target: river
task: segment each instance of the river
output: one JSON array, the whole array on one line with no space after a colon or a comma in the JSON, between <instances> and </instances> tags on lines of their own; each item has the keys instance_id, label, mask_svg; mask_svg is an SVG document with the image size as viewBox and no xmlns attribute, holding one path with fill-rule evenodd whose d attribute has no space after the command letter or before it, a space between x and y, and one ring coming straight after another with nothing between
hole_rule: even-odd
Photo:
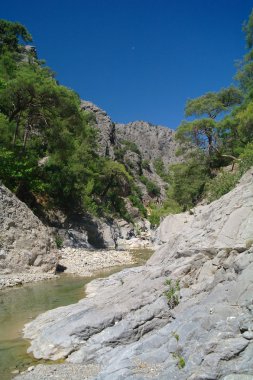
<instances>
[{"instance_id":1,"label":"river","mask_svg":"<svg viewBox=\"0 0 253 380\"><path fill-rule=\"evenodd\" d=\"M70 275L62 274L57 278L13 288L2 290L0 293L0 380L9 380L14 376L13 371L22 371L35 364L42 363L26 353L30 343L22 338L22 330L25 324L40 314L48 310L78 302L81 299L85 297L84 287L87 283L96 278L106 277L125 268L121 266L106 270L102 272L98 272L92 277L81 277ZM136 250L133 253L136 260L136 265L142 265L151 256L152 251L148 249Z\"/></svg>"}]
</instances>

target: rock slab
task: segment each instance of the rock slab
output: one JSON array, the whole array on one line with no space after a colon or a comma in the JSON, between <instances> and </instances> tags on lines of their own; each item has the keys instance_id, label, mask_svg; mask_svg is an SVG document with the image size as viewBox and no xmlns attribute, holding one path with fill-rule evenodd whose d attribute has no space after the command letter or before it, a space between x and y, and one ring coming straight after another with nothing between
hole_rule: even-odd
<instances>
[{"instance_id":1,"label":"rock slab","mask_svg":"<svg viewBox=\"0 0 253 380\"><path fill-rule=\"evenodd\" d=\"M235 189L217 201L207 206L196 208L193 214L178 215L165 219L157 234L157 240L161 245L145 266L125 270L106 279L96 280L87 285L88 297L77 304L50 311L41 315L25 327L25 337L31 340L30 352L37 358L53 359L66 358L69 365L77 364L82 366L93 365L98 366L99 371L90 378L98 380L145 380L151 378L162 380L247 379L252 376L253 368L253 295L253 179L251 170L243 178ZM33 379L43 379L43 368L33 370ZM17 378L29 380L29 374ZM55 374L49 378L58 379L57 368Z\"/></svg>"}]
</instances>

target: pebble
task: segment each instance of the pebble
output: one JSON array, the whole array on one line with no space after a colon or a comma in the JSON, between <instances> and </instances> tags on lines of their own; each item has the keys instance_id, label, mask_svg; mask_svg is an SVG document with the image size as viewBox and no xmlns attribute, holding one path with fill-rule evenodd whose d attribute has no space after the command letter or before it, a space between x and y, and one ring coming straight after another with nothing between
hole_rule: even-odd
<instances>
[{"instance_id":1,"label":"pebble","mask_svg":"<svg viewBox=\"0 0 253 380\"><path fill-rule=\"evenodd\" d=\"M13 374L15 375L20 373L18 369L14 370L10 373Z\"/></svg>"}]
</instances>

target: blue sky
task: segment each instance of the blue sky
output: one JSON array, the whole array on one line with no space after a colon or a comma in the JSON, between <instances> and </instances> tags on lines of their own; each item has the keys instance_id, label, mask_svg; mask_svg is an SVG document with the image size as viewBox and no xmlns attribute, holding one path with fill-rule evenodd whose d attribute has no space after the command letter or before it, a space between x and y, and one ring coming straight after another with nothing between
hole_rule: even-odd
<instances>
[{"instance_id":1,"label":"blue sky","mask_svg":"<svg viewBox=\"0 0 253 380\"><path fill-rule=\"evenodd\" d=\"M0 17L13 21L18 21L25 25L33 36L40 58L45 58L48 64L57 74L57 79L63 84L77 91L83 99L91 101L107 111L115 122L128 122L136 120L143 120L173 128L176 128L184 117L184 106L187 99L199 96L208 91L216 91L231 84L235 73L235 61L241 58L245 52L245 42L241 24L248 17L253 5L252 0L88 0L14 1L3 1L1 5Z\"/></svg>"}]
</instances>

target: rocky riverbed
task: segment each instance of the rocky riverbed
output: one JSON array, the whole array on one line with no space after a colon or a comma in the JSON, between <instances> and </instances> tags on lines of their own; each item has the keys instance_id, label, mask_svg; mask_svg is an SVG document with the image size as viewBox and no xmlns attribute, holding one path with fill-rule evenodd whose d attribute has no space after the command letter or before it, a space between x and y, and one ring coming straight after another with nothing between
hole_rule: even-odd
<instances>
[{"instance_id":1,"label":"rocky riverbed","mask_svg":"<svg viewBox=\"0 0 253 380\"><path fill-rule=\"evenodd\" d=\"M253 373L253 185L252 169L242 179L235 189L210 205L197 207L191 214L187 213L168 217L162 223L157 233L156 242L161 245L145 266L125 270L107 278L93 281L85 289L89 297L76 304L49 311L39 316L25 327L25 337L31 340L30 352L37 358L54 359L67 358L68 365L82 366L70 379L79 380L85 376L87 365L95 365L99 372L88 377L94 380L144 380L151 378L162 380L213 380L220 379L227 380L252 379ZM35 380L64 378L62 367L55 367L52 373L44 366L38 366L30 373L19 376L20 380Z\"/></svg>"},{"instance_id":2,"label":"rocky riverbed","mask_svg":"<svg viewBox=\"0 0 253 380\"><path fill-rule=\"evenodd\" d=\"M30 270L25 272L15 273L10 273L0 274L0 290L10 287L19 286L28 283L41 281L55 278L57 276L53 273L41 273L40 271L36 271L36 268L34 268Z\"/></svg>"},{"instance_id":3,"label":"rocky riverbed","mask_svg":"<svg viewBox=\"0 0 253 380\"><path fill-rule=\"evenodd\" d=\"M43 280L45 277L39 278L40 273L37 273L35 278L30 278L27 273L21 278L14 277L12 282L8 285L22 284L18 281L23 281L24 286L16 286L15 289L5 289L0 292L0 372L0 380L10 380L12 375L23 372L27 367L32 376L35 364L39 363L31 356L26 353L28 346L28 342L22 338L22 329L25 323L47 310L62 306L76 303L85 296L85 285L91 281L91 273L92 279L108 277L111 274L130 266L143 264L151 255L153 251L147 249L128 252L101 251L74 250L64 249L65 255L68 255L69 263L78 263L78 274L75 266L71 269L75 271L75 274L64 273L53 277L48 281L43 281L34 283L34 280ZM64 376L73 376L80 372L82 366L70 366L68 372L66 364L60 368L64 371ZM82 258L82 254L86 256L84 272L89 268L89 276L81 277L83 263ZM95 373L99 366L94 365L86 367L86 374ZM97 271L97 259L102 260L104 267ZM125 265L121 264L124 261L117 259L126 253ZM50 367L50 372L44 376L49 377L53 367ZM103 261L100 254L104 254L104 261ZM32 283L24 285L31 279Z\"/></svg>"},{"instance_id":4,"label":"rocky riverbed","mask_svg":"<svg viewBox=\"0 0 253 380\"><path fill-rule=\"evenodd\" d=\"M126 251L114 250L90 250L79 248L68 248L70 247L61 249L58 253L59 263L63 271L64 268L65 273L73 274L84 277L92 277L96 272L114 268L115 267L119 267L133 265L138 261L135 252L139 252L139 250ZM58 274L48 272L44 273L35 267L30 267L29 271L12 273L9 270L5 270L5 273L0 274L0 290L9 287L25 284L25 283L36 282L49 279L53 279Z\"/></svg>"},{"instance_id":5,"label":"rocky riverbed","mask_svg":"<svg viewBox=\"0 0 253 380\"><path fill-rule=\"evenodd\" d=\"M66 268L65 273L75 274L86 277L92 276L95 272L114 267L115 266L124 266L134 264L135 260L132 254L128 251L106 250L95 250L97 251L81 249L65 248L60 251L60 255L59 264L64 268Z\"/></svg>"}]
</instances>

